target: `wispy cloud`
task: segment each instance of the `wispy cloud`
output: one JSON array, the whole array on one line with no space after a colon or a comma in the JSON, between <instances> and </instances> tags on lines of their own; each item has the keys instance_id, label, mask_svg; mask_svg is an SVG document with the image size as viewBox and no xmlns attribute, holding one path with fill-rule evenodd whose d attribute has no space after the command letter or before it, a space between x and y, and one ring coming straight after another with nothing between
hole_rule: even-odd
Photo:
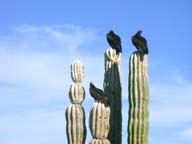
<instances>
[{"instance_id":1,"label":"wispy cloud","mask_svg":"<svg viewBox=\"0 0 192 144\"><path fill-rule=\"evenodd\" d=\"M88 83L92 80L98 83L99 79L104 75L98 71L99 64L103 68L103 55L87 56L85 57L78 53L85 44L85 47L89 43L97 43L98 36L93 29L83 28L70 25L38 26L22 25L24 26L14 27L11 33L7 35L0 35L0 92L0 108L1 106L0 114L1 120L0 125L1 129L0 132L3 136L0 136L1 142L10 143L14 141L18 143L25 143L30 140L33 143L45 143L49 142L54 143L57 141L61 143L66 143L65 124L65 120L64 113L69 101L68 95L69 87L72 82L70 75L70 65L73 60L80 59L85 67L85 82L84 86L88 88ZM94 67L94 63L98 63L98 67ZM42 138L38 138L40 134Z\"/></svg>"},{"instance_id":2,"label":"wispy cloud","mask_svg":"<svg viewBox=\"0 0 192 144\"><path fill-rule=\"evenodd\" d=\"M1 88L4 93L1 93L2 96L7 95L6 92L9 94L7 87L10 89L14 89L16 86L18 90L21 89L24 91L28 88L32 91L42 90L47 91L60 91L64 92L69 84L70 80L70 66L71 62L77 58L80 59L81 57L86 61L90 62L90 57L85 58L84 57L76 53L80 46L87 42L94 41L94 37L97 37L94 30L77 27L71 25L49 26L32 26L26 25L18 27L14 27L13 32L8 36L1 36L0 43L0 66L1 70L0 75Z\"/></svg>"},{"instance_id":3,"label":"wispy cloud","mask_svg":"<svg viewBox=\"0 0 192 144\"><path fill-rule=\"evenodd\" d=\"M33 132L40 127L40 133L44 133L41 143L45 143L47 137L50 137L50 141L60 139L60 143L66 143L66 138L64 125L64 112L69 102L68 94L69 86L72 82L70 75L70 65L72 61L78 59L84 64L85 70L85 77L83 83L86 90L86 98L84 104L87 115L89 114L90 100L93 101L88 92L89 82L92 81L101 89L104 77L104 57L103 53L106 48L97 30L89 28L84 28L72 25L37 26L24 25L12 28L12 32L6 35L0 35L0 97L0 114L1 120L0 125L3 129L0 130L1 135L5 131L11 137L21 143L22 134L25 133L26 141L22 141L26 143L27 139L33 139L39 136ZM179 141L171 139L162 142L167 143L190 141L191 130L188 125L192 122L192 109L191 104L192 82L186 79L184 75L178 70L169 69L169 66L165 65L164 74L167 70L170 75L161 75L155 74L154 71L163 70L157 66L149 67L149 74L153 72L153 76L149 75L150 88L150 132L156 132L159 134L150 133L150 141L157 143L156 139L163 130L171 132L174 136L178 136ZM122 110L124 114L123 119L123 141L126 142L127 121L128 109L128 57L122 56L122 67L123 103ZM52 131L58 131L63 136L54 135L51 138ZM97 54L98 44L103 50L101 54ZM7 139L4 136L4 141L8 143L12 143L12 141ZM153 65L158 65L158 62L153 61ZM12 126L13 123L14 127L6 127L6 125ZM50 124L52 127L45 128ZM165 134L163 137L169 138ZM19 132L15 133L19 128ZM30 130L32 134L30 138ZM88 123L88 116L87 117L87 125Z\"/></svg>"},{"instance_id":4,"label":"wispy cloud","mask_svg":"<svg viewBox=\"0 0 192 144\"><path fill-rule=\"evenodd\" d=\"M27 26L27 25L19 27L16 27L15 30L21 34L27 36L31 40L39 40L43 47L46 47L46 49L50 49L51 48L53 52L56 51L56 52L59 50L64 52L73 53L73 56L77 51L77 49L81 46L94 40L97 36L94 29L84 28L82 28L75 26L67 24L68 25L56 25L49 27L51 26L42 26L38 27L34 26ZM46 36L46 40L45 38Z\"/></svg>"}]
</instances>

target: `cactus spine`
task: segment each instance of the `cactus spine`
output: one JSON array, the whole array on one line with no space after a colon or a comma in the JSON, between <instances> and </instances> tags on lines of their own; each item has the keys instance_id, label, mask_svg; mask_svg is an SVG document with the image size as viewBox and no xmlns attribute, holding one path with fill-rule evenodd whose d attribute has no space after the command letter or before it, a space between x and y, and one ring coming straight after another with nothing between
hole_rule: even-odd
<instances>
[{"instance_id":1,"label":"cactus spine","mask_svg":"<svg viewBox=\"0 0 192 144\"><path fill-rule=\"evenodd\" d=\"M99 102L95 102L92 107L90 114L89 123L89 125L93 139L90 142L90 144L110 144L109 140L107 139L110 127L109 124L110 114L110 110L109 106L105 107L105 105L103 103Z\"/></svg>"},{"instance_id":2,"label":"cactus spine","mask_svg":"<svg viewBox=\"0 0 192 144\"><path fill-rule=\"evenodd\" d=\"M111 48L109 48L105 53L105 70L104 87L104 91L107 96L109 100L111 112L110 121L110 126L109 139L112 144L121 144L122 138L121 132L122 130L122 121L121 106L122 108L121 99L121 86L120 71L121 53L118 54L120 55L117 55L115 50Z\"/></svg>"},{"instance_id":3,"label":"cactus spine","mask_svg":"<svg viewBox=\"0 0 192 144\"><path fill-rule=\"evenodd\" d=\"M129 66L129 111L128 130L128 144L148 144L148 126L149 128L148 117L149 113L148 110L149 92L148 85L147 66L147 56L143 55L138 52L134 52L130 57Z\"/></svg>"},{"instance_id":4,"label":"cactus spine","mask_svg":"<svg viewBox=\"0 0 192 144\"><path fill-rule=\"evenodd\" d=\"M67 109L66 112L66 118L67 124L66 128L67 134L68 144L84 144L85 142L86 134L85 117L85 113L83 108L81 105L84 100L85 96L85 91L81 83L83 79L83 65L79 62L81 61L74 61L71 66L71 76L74 83L72 84L70 88L69 95L71 102L71 103Z\"/></svg>"}]
</instances>

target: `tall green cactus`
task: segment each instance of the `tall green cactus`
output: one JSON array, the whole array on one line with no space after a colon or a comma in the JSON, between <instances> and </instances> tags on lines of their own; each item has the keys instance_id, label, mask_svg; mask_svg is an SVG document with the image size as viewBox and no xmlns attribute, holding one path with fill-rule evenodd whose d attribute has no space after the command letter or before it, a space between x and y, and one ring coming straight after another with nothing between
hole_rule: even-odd
<instances>
[{"instance_id":1,"label":"tall green cactus","mask_svg":"<svg viewBox=\"0 0 192 144\"><path fill-rule=\"evenodd\" d=\"M86 133L85 118L85 113L83 108L81 105L84 100L85 96L85 91L81 83L83 79L83 65L78 61L74 61L71 66L71 76L74 83L71 85L69 93L69 96L72 104L70 104L66 111L66 118L67 124L66 128L67 134L68 144L85 144Z\"/></svg>"},{"instance_id":2,"label":"tall green cactus","mask_svg":"<svg viewBox=\"0 0 192 144\"><path fill-rule=\"evenodd\" d=\"M115 50L111 48L108 48L105 54L105 67L104 84L104 91L109 101L111 111L110 122L110 126L109 139L112 144L121 144L122 138L122 118L121 109L122 105L121 98L121 86L120 71L121 53L118 54L117 55Z\"/></svg>"},{"instance_id":3,"label":"tall green cactus","mask_svg":"<svg viewBox=\"0 0 192 144\"><path fill-rule=\"evenodd\" d=\"M107 139L110 127L109 123L110 115L110 107L108 106L106 107L104 103L99 102L95 102L92 107L90 114L89 121L89 125L93 138L90 142L89 144L110 144L110 141Z\"/></svg>"},{"instance_id":4,"label":"tall green cactus","mask_svg":"<svg viewBox=\"0 0 192 144\"><path fill-rule=\"evenodd\" d=\"M139 53L140 52L135 52L130 56L129 67L129 88L128 86L129 94L129 111L128 130L128 144L148 144L148 129L149 125L148 120L149 113L148 111L149 91L148 83L147 66L147 56Z\"/></svg>"}]
</instances>

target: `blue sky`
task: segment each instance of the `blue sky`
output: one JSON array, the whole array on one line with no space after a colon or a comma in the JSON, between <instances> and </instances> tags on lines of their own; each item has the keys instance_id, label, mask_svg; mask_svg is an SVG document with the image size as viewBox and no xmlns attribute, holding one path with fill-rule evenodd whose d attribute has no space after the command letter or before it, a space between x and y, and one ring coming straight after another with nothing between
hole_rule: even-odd
<instances>
[{"instance_id":1,"label":"blue sky","mask_svg":"<svg viewBox=\"0 0 192 144\"><path fill-rule=\"evenodd\" d=\"M150 144L192 144L192 79L191 75L192 69L192 63L190 59L192 51L191 49L192 3L190 0L163 0L155 1L151 0L119 1L90 1L86 0L78 1L56 0L52 1L42 0L17 0L13 1L9 0L0 0L0 79L0 144L51 144L55 143L59 144L63 144L67 143L66 135L65 110L70 103L68 96L69 87L72 82L70 75L70 65L72 61L78 59L84 64L85 70L85 77L83 82L86 92L86 98L83 104L87 115L87 120L93 101L89 94L88 90L89 82L93 81L97 86L102 88L104 76L104 52L109 46L106 41L105 35L110 29L114 29L121 37L123 49L121 66L122 72L123 96L122 94L123 132L123 143L127 142L128 98L128 60L130 55L135 49L131 43L130 38L138 29L144 30L144 35L148 41L149 52L148 59L149 80L150 88L150 103L149 107L150 111L150 129L149 138ZM91 138L90 132L88 128L87 144Z\"/></svg>"}]
</instances>

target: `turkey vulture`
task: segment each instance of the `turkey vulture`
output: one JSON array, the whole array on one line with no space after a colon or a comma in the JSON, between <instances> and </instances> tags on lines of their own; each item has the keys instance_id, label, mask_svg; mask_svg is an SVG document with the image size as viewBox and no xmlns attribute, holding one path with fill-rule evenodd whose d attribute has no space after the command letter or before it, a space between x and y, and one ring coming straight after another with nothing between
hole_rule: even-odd
<instances>
[{"instance_id":1,"label":"turkey vulture","mask_svg":"<svg viewBox=\"0 0 192 144\"><path fill-rule=\"evenodd\" d=\"M109 102L107 97L105 95L103 91L104 90L102 90L98 88L91 82L90 85L89 91L91 95L94 99L95 100L99 102L104 103L105 106L109 106Z\"/></svg>"},{"instance_id":2,"label":"turkey vulture","mask_svg":"<svg viewBox=\"0 0 192 144\"><path fill-rule=\"evenodd\" d=\"M143 54L148 54L148 51L147 40L143 37L140 35L144 32L141 30L139 30L133 37L132 35L132 39L131 37L133 45L137 48L137 50Z\"/></svg>"},{"instance_id":3,"label":"turkey vulture","mask_svg":"<svg viewBox=\"0 0 192 144\"><path fill-rule=\"evenodd\" d=\"M113 30L111 30L106 34L107 40L107 41L111 47L111 48L115 49L117 54L121 53L122 51L121 42L121 38L116 34L115 34Z\"/></svg>"}]
</instances>

